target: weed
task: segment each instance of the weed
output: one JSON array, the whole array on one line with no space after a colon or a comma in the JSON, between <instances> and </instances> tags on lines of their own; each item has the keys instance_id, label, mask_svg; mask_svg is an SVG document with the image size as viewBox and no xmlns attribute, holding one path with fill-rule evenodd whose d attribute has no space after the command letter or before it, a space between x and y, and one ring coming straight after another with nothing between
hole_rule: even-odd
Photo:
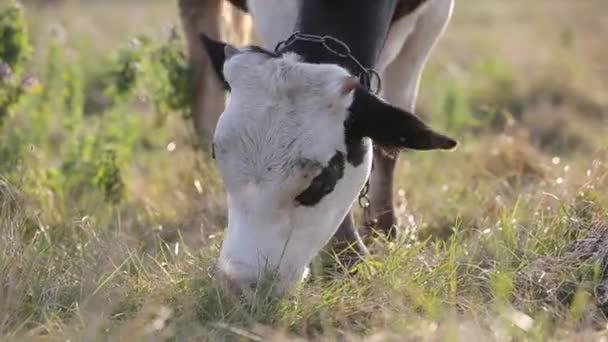
<instances>
[{"instance_id":1,"label":"weed","mask_svg":"<svg viewBox=\"0 0 608 342\"><path fill-rule=\"evenodd\" d=\"M258 287L247 300L231 297L216 285L212 274L226 223L224 196L213 160L196 148L197 138L188 122L189 73L184 48L175 29L163 40L149 31L124 44L126 28L117 24L154 13L152 28L175 6L164 2L93 4L63 7L0 6L0 340L257 340L597 340L604 339L608 304L606 266L608 202L608 155L605 149L606 85L591 56L605 56L605 22L595 20L605 5L601 0L575 5L567 1L528 3L525 8L515 2L481 1L470 6L456 6L455 17L424 73L418 108L421 113L462 140L461 148L455 153L403 153L397 175L397 215L404 229L396 241L372 240L374 254L349 273L340 265L324 273L314 268L312 277L287 297L276 299L269 295L272 285ZM94 29L100 25L120 30L120 44ZM44 39L49 17L64 34ZM335 256L328 253L315 260L315 265L336 264ZM94 12L84 26L78 19Z\"/></svg>"}]
</instances>

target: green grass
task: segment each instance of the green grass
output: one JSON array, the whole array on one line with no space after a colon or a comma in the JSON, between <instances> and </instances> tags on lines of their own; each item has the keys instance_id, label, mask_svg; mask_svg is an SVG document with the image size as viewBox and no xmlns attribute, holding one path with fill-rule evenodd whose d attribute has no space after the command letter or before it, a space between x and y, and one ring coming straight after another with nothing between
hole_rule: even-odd
<instances>
[{"instance_id":1,"label":"green grass","mask_svg":"<svg viewBox=\"0 0 608 342\"><path fill-rule=\"evenodd\" d=\"M402 153L396 189L398 214L405 232L395 242L375 241L374 255L359 266L356 275L338 271L330 276L317 270L311 280L285 299L272 300L263 286L251 304L240 303L216 287L210 274L221 243L226 211L221 183L206 146L199 145L182 106L185 74L181 42L167 40L162 27L179 22L174 2L87 3L70 2L66 7L41 9L27 4L25 21L34 49L31 55L24 41L16 40L15 49L25 57L11 64L15 78L0 81L0 104L3 94L18 94L0 114L0 340L176 340L379 340L383 341L488 340L606 340L608 285L608 141L605 131L608 115L608 86L605 61L608 26L601 1L534 3L474 0L457 3L452 23L435 51L424 76L418 105L420 114L461 141L460 148L453 152ZM59 22L66 34L53 37L48 28ZM133 36L145 33L150 40L131 45ZM21 84L31 74L39 82Z\"/></svg>"}]
</instances>

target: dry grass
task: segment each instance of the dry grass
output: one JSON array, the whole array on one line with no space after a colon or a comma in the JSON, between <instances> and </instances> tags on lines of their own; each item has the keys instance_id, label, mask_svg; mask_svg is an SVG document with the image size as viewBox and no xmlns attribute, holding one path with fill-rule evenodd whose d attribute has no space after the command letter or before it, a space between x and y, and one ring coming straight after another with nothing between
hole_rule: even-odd
<instances>
[{"instance_id":1,"label":"dry grass","mask_svg":"<svg viewBox=\"0 0 608 342\"><path fill-rule=\"evenodd\" d=\"M607 296L605 267L608 236L608 143L605 131L608 109L608 24L602 0L540 2L471 0L457 2L453 22L437 49L424 76L419 103L421 114L461 139L461 149L451 153L404 153L397 177L398 210L405 232L396 243L377 242L377 254L358 267L357 275L338 274L327 278L317 269L314 278L288 298L272 301L261 288L253 306L234 302L215 287L208 273L217 254L225 219L224 197L215 167L204 151L195 148L189 123L174 115L158 128L147 105L118 109L105 118L129 126L117 136L132 134L136 143L121 147L125 161L121 169L128 195L122 203L109 206L97 192L81 193L55 186L50 175L66 152L63 146L70 138L61 112L21 113L7 121L1 131L5 138L22 131L28 133L27 148L18 166L0 177L0 334L2 340L144 340L254 340L432 341L447 340L605 340ZM39 48L36 68L44 70L44 53L54 23L61 23L64 42L89 78L97 74L109 52L127 44L134 34L144 32L163 40L165 25L179 25L174 2L71 2L65 8L28 11L33 36ZM53 119L47 128L36 125L49 115ZM85 132L98 133L92 117Z\"/></svg>"}]
</instances>

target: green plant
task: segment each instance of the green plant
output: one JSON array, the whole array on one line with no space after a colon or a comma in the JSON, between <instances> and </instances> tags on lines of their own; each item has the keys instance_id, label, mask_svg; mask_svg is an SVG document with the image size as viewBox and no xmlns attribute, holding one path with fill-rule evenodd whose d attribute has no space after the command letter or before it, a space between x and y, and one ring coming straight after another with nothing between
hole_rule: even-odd
<instances>
[{"instance_id":1,"label":"green plant","mask_svg":"<svg viewBox=\"0 0 608 342\"><path fill-rule=\"evenodd\" d=\"M15 3L0 12L0 127L5 119L27 90L35 84L35 80L24 76L25 68L31 54L32 49L28 40L26 25L22 8Z\"/></svg>"},{"instance_id":2,"label":"green plant","mask_svg":"<svg viewBox=\"0 0 608 342\"><path fill-rule=\"evenodd\" d=\"M155 44L147 36L139 36L133 39L129 48L121 50L114 58L111 69L105 76L106 94L117 103L131 100L135 98L153 103L156 112L163 118L171 111L180 111L186 118L189 114L189 107L190 81L187 60L178 36L173 32L165 44Z\"/></svg>"},{"instance_id":3,"label":"green plant","mask_svg":"<svg viewBox=\"0 0 608 342\"><path fill-rule=\"evenodd\" d=\"M95 185L103 192L105 200L113 204L118 204L124 198L125 192L125 186L121 174L120 169L117 164L115 151L107 150L101 157L96 166L97 170L94 180Z\"/></svg>"}]
</instances>

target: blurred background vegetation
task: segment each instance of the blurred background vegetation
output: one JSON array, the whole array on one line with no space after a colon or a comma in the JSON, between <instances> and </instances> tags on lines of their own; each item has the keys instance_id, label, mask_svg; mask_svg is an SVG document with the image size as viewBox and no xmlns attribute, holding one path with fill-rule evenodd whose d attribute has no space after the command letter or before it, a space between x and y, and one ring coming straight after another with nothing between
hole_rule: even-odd
<instances>
[{"instance_id":1,"label":"blurred background vegetation","mask_svg":"<svg viewBox=\"0 0 608 342\"><path fill-rule=\"evenodd\" d=\"M306 286L298 296L275 303L262 300L254 308L230 303L211 284L208 273L226 221L223 191L207 146L196 137L189 113L190 75L176 1L135 1L33 0L20 2L1 0L0 5L0 335L8 338L99 339L140 338L145 340L286 337L283 333L307 338L357 336L431 338L486 336L490 339L600 338L605 328L608 297L605 269L608 240L607 128L608 110L608 6L603 0L568 1L478 0L457 1L451 24L432 55L422 81L418 105L419 114L462 141L455 153L403 153L397 187L399 216L406 233L397 243L377 246L377 258L363 265L357 277L344 275ZM249 39L225 25L222 34L233 42ZM225 4L225 20L235 20L231 7Z\"/></svg>"}]
</instances>

